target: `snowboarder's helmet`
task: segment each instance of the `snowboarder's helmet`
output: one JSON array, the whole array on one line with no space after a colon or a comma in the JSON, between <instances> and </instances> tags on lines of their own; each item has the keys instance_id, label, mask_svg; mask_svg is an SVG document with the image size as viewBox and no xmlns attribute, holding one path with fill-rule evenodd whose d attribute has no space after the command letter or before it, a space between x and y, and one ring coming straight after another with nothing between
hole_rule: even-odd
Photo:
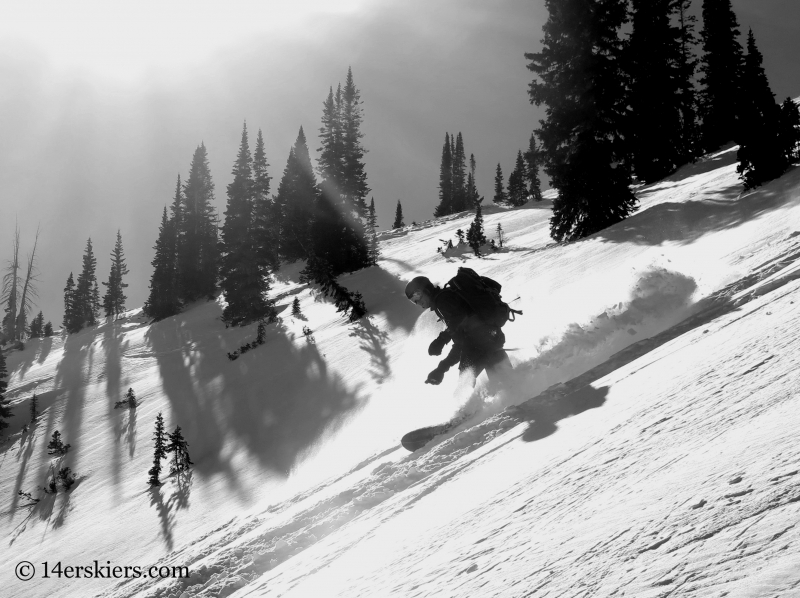
<instances>
[{"instance_id":1,"label":"snowboarder's helmet","mask_svg":"<svg viewBox=\"0 0 800 598\"><path fill-rule=\"evenodd\" d=\"M434 287L430 280L426 277L422 276L418 276L411 280L407 285L405 289L405 294L408 299L413 301L414 294L417 294L417 301L423 292L426 291L430 292Z\"/></svg>"}]
</instances>

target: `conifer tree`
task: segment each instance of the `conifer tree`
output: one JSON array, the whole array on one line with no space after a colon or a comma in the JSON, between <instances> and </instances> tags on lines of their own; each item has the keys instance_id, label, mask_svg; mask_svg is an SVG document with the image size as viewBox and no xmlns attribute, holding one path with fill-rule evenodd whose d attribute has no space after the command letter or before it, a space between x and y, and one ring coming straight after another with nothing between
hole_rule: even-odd
<instances>
[{"instance_id":1,"label":"conifer tree","mask_svg":"<svg viewBox=\"0 0 800 598\"><path fill-rule=\"evenodd\" d=\"M302 314L298 297L295 297L292 304L292 310L291 312L293 317L299 318L302 317Z\"/></svg>"},{"instance_id":2,"label":"conifer tree","mask_svg":"<svg viewBox=\"0 0 800 598\"><path fill-rule=\"evenodd\" d=\"M527 183L527 195L535 201L542 201L541 183L539 178L538 153L535 138L535 134L531 133L528 150L524 153L525 165L525 174L524 179Z\"/></svg>"},{"instance_id":3,"label":"conifer tree","mask_svg":"<svg viewBox=\"0 0 800 598\"><path fill-rule=\"evenodd\" d=\"M462 135L460 131L456 137L452 159L452 213L459 212L473 208L469 204L467 196L468 190L466 177L465 154Z\"/></svg>"},{"instance_id":4,"label":"conifer tree","mask_svg":"<svg viewBox=\"0 0 800 598\"><path fill-rule=\"evenodd\" d=\"M401 203L398 198L397 204L395 218L392 228L397 229L401 228L405 226L403 218L403 213Z\"/></svg>"},{"instance_id":5,"label":"conifer tree","mask_svg":"<svg viewBox=\"0 0 800 598\"><path fill-rule=\"evenodd\" d=\"M478 193L475 181L476 162L475 161L474 154L470 154L470 169L467 180L466 205L467 209L473 209L485 199Z\"/></svg>"},{"instance_id":6,"label":"conifer tree","mask_svg":"<svg viewBox=\"0 0 800 598\"><path fill-rule=\"evenodd\" d=\"M307 258L313 247L312 230L313 222L316 217L314 212L317 193L316 184L303 127L301 125L294 146L291 148L275 199L275 211L280 225L279 240L279 253L282 258L290 262Z\"/></svg>"},{"instance_id":7,"label":"conifer tree","mask_svg":"<svg viewBox=\"0 0 800 598\"><path fill-rule=\"evenodd\" d=\"M706 151L714 150L731 141L736 131L736 123L738 111L738 101L741 91L741 75L743 64L743 51L738 39L740 34L736 17L729 0L703 0L702 10L703 26L701 33L703 52L700 69L702 89L700 97L700 115L702 119L701 132L703 146Z\"/></svg>"},{"instance_id":8,"label":"conifer tree","mask_svg":"<svg viewBox=\"0 0 800 598\"><path fill-rule=\"evenodd\" d=\"M0 434L9 425L7 421L13 414L11 409L9 400L5 396L7 385L6 376L7 378L6 361L1 348L0 351Z\"/></svg>"},{"instance_id":9,"label":"conifer tree","mask_svg":"<svg viewBox=\"0 0 800 598\"><path fill-rule=\"evenodd\" d=\"M176 262L176 218L168 219L166 206L164 208L158 238L154 247L155 255L151 263L154 268L150 283L150 293L143 307L144 313L155 320L160 320L178 313L180 306L180 302L178 294L178 286ZM178 193L180 193L180 179L178 185Z\"/></svg>"},{"instance_id":10,"label":"conifer tree","mask_svg":"<svg viewBox=\"0 0 800 598\"><path fill-rule=\"evenodd\" d=\"M159 412L156 419L155 425L155 429L153 437L154 443L154 450L153 465L148 472L149 478L148 482L150 486L157 486L161 484L159 477L162 469L161 460L167 457L166 443L167 437L164 427L163 414Z\"/></svg>"},{"instance_id":11,"label":"conifer tree","mask_svg":"<svg viewBox=\"0 0 800 598\"><path fill-rule=\"evenodd\" d=\"M507 196L507 201L513 206L517 207L522 205L527 202L526 169L521 150L519 150L516 160L514 169L509 177Z\"/></svg>"},{"instance_id":12,"label":"conifer tree","mask_svg":"<svg viewBox=\"0 0 800 598\"><path fill-rule=\"evenodd\" d=\"M694 32L695 28L696 17L689 12L693 0L672 0L673 14L677 16L677 39L678 53L677 57L678 95L677 101L679 109L681 122L680 143L681 164L694 161L701 152L699 134L697 122L697 95L694 83L694 79L697 68L697 61L694 51L697 40Z\"/></svg>"},{"instance_id":13,"label":"conifer tree","mask_svg":"<svg viewBox=\"0 0 800 598\"><path fill-rule=\"evenodd\" d=\"M624 132L628 101L625 76L621 69L622 43L618 32L627 19L627 3L623 0L545 0L550 16L545 26L542 52L524 54L529 61L528 68L538 76L529 86L530 101L537 105L546 104L546 118L541 122L538 136L542 144L544 167L559 195L554 201L550 230L552 238L558 241L569 241L587 236L624 219L637 208L637 201L630 188L630 167L626 164L627 150Z\"/></svg>"},{"instance_id":14,"label":"conifer tree","mask_svg":"<svg viewBox=\"0 0 800 598\"><path fill-rule=\"evenodd\" d=\"M270 198L269 194L272 177L268 174L268 166L264 141L262 133L259 128L255 149L253 155L253 224L255 248L260 267L264 270L274 271L278 270L280 265L279 250L280 228L280 215L275 204Z\"/></svg>"},{"instance_id":15,"label":"conifer tree","mask_svg":"<svg viewBox=\"0 0 800 598\"><path fill-rule=\"evenodd\" d=\"M787 162L791 164L796 163L800 160L800 109L791 98L786 98L781 107L780 144Z\"/></svg>"},{"instance_id":16,"label":"conifer tree","mask_svg":"<svg viewBox=\"0 0 800 598\"><path fill-rule=\"evenodd\" d=\"M504 232L503 230L500 222L498 222L497 225L496 230L499 247L502 248L505 240Z\"/></svg>"},{"instance_id":17,"label":"conifer tree","mask_svg":"<svg viewBox=\"0 0 800 598\"><path fill-rule=\"evenodd\" d=\"M64 444L61 438L61 433L57 430L53 432L50 442L47 447L49 455L54 455L60 457L65 455L68 451L71 446L70 444Z\"/></svg>"},{"instance_id":18,"label":"conifer tree","mask_svg":"<svg viewBox=\"0 0 800 598\"><path fill-rule=\"evenodd\" d=\"M121 234L118 229L115 246L111 254L111 259L112 263L108 281L102 284L107 287L106 293L103 298L103 304L106 317L115 317L125 311L125 303L126 297L123 290L129 285L123 282L123 276L129 273L124 257Z\"/></svg>"},{"instance_id":19,"label":"conifer tree","mask_svg":"<svg viewBox=\"0 0 800 598\"><path fill-rule=\"evenodd\" d=\"M29 330L29 334L31 338L39 338L43 336L44 330L44 326L43 315L41 310L34 318L31 322Z\"/></svg>"},{"instance_id":20,"label":"conifer tree","mask_svg":"<svg viewBox=\"0 0 800 598\"><path fill-rule=\"evenodd\" d=\"M5 310L6 314L3 318L1 331L4 338L11 341L17 340L16 326L17 314L17 306L20 283L20 265L19 260L20 238L19 228L15 226L15 231L14 238L12 242L12 257L9 263L6 273L3 277L2 294L2 300L6 305Z\"/></svg>"},{"instance_id":21,"label":"conifer tree","mask_svg":"<svg viewBox=\"0 0 800 598\"><path fill-rule=\"evenodd\" d=\"M84 254L82 270L76 281L69 310L70 318L67 324L67 330L72 333L77 332L87 326L92 326L96 324L99 310L99 292L96 279L96 258L94 257L91 239L88 238ZM65 290L65 313L67 310L67 297L71 275Z\"/></svg>"},{"instance_id":22,"label":"conifer tree","mask_svg":"<svg viewBox=\"0 0 800 598\"><path fill-rule=\"evenodd\" d=\"M126 393L125 398L119 401L115 402L114 407L115 409L119 408L134 409L139 405L134 392L130 387Z\"/></svg>"},{"instance_id":23,"label":"conifer tree","mask_svg":"<svg viewBox=\"0 0 800 598\"><path fill-rule=\"evenodd\" d=\"M35 424L38 420L39 415L38 406L38 399L35 393L34 393L31 399L30 408L29 410L30 414L30 421L31 425Z\"/></svg>"},{"instance_id":24,"label":"conifer tree","mask_svg":"<svg viewBox=\"0 0 800 598\"><path fill-rule=\"evenodd\" d=\"M188 442L183 438L180 427L178 425L175 430L168 435L168 442L165 448L166 452L173 452L173 461L170 468L170 474L173 474L185 471L193 464L190 459L188 451Z\"/></svg>"},{"instance_id":25,"label":"conifer tree","mask_svg":"<svg viewBox=\"0 0 800 598\"><path fill-rule=\"evenodd\" d=\"M495 184L495 193L493 198L493 202L497 205L505 204L508 200L506 193L504 189L504 180L502 170L499 162L496 169Z\"/></svg>"},{"instance_id":26,"label":"conifer tree","mask_svg":"<svg viewBox=\"0 0 800 598\"><path fill-rule=\"evenodd\" d=\"M351 68L349 66L342 95L341 115L342 121L342 171L343 177L340 188L348 203L354 210L359 218L366 218L367 212L366 197L370 190L367 184L367 177L363 160L366 152L361 141L364 135L361 129L363 118L362 102L359 91L355 86Z\"/></svg>"},{"instance_id":27,"label":"conifer tree","mask_svg":"<svg viewBox=\"0 0 800 598\"><path fill-rule=\"evenodd\" d=\"M484 233L482 212L480 203L476 207L476 212L475 217L468 230L467 235L467 242L474 251L475 255L480 256L480 247L485 244L487 240Z\"/></svg>"},{"instance_id":28,"label":"conifer tree","mask_svg":"<svg viewBox=\"0 0 800 598\"><path fill-rule=\"evenodd\" d=\"M374 201L374 196L370 203L367 220L368 246L370 265L376 265L380 256L380 252L377 240L377 220Z\"/></svg>"},{"instance_id":29,"label":"conifer tree","mask_svg":"<svg viewBox=\"0 0 800 598\"><path fill-rule=\"evenodd\" d=\"M434 217L441 217L453 213L453 156L451 152L451 145L449 133L446 133L445 141L443 146L440 169L439 186L439 202L434 211Z\"/></svg>"},{"instance_id":30,"label":"conifer tree","mask_svg":"<svg viewBox=\"0 0 800 598\"><path fill-rule=\"evenodd\" d=\"M67 280L64 290L64 314L62 322L63 328L69 332L73 332L73 328L75 317L76 306L75 305L75 286L72 271Z\"/></svg>"},{"instance_id":31,"label":"conifer tree","mask_svg":"<svg viewBox=\"0 0 800 598\"><path fill-rule=\"evenodd\" d=\"M633 28L627 48L631 90L630 97L631 113L629 122L633 168L640 180L649 183L663 178L674 171L682 162L681 86L683 82L679 62L681 48L679 44L680 31L670 22L675 0L638 0L633 3Z\"/></svg>"},{"instance_id":32,"label":"conifer tree","mask_svg":"<svg viewBox=\"0 0 800 598\"><path fill-rule=\"evenodd\" d=\"M183 200L180 213L177 259L181 298L185 301L192 301L202 297L212 297L216 289L219 261L217 218L213 205L214 195L214 186L209 167L206 147L202 144L195 149L187 180L183 187Z\"/></svg>"},{"instance_id":33,"label":"conifer tree","mask_svg":"<svg viewBox=\"0 0 800 598\"><path fill-rule=\"evenodd\" d=\"M268 290L267 273L260 268L256 248L256 237L253 211L254 203L252 168L252 158L250 154L246 125L243 128L239 152L232 173L234 178L227 188L228 200L225 222L222 228L223 255L220 270L221 286L225 294L227 305L223 312L223 320L230 325L240 325L270 316L272 307L265 297Z\"/></svg>"},{"instance_id":34,"label":"conifer tree","mask_svg":"<svg viewBox=\"0 0 800 598\"><path fill-rule=\"evenodd\" d=\"M752 29L748 33L747 52L742 73L742 96L739 102L739 116L736 139L739 144L738 156L739 162L737 170L746 190L756 187L764 182L781 176L790 166L780 142L781 132L781 109L776 103L765 72L762 65L763 59L756 45Z\"/></svg>"},{"instance_id":35,"label":"conifer tree","mask_svg":"<svg viewBox=\"0 0 800 598\"><path fill-rule=\"evenodd\" d=\"M53 336L53 328L52 323L49 321L45 324L44 329L44 335L45 337L49 337Z\"/></svg>"}]
</instances>

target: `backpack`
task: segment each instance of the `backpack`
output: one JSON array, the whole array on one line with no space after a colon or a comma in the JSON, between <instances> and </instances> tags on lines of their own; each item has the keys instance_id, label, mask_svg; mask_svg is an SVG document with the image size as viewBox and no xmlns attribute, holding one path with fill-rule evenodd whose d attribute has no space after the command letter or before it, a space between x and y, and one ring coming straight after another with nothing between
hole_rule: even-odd
<instances>
[{"instance_id":1,"label":"backpack","mask_svg":"<svg viewBox=\"0 0 800 598\"><path fill-rule=\"evenodd\" d=\"M487 277L480 276L472 269L465 267L459 267L456 276L446 283L443 289L449 289L455 293L468 304L473 313L485 323L498 328L503 326L507 321L514 321L517 314L522 315L522 311L510 308L508 304L501 300L500 293L502 287L501 284Z\"/></svg>"}]
</instances>

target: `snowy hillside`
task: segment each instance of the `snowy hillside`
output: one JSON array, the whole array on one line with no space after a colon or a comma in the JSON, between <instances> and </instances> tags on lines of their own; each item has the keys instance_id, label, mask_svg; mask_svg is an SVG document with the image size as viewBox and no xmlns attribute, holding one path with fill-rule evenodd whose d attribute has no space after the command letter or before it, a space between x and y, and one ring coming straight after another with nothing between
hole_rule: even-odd
<instances>
[{"instance_id":1,"label":"snowy hillside","mask_svg":"<svg viewBox=\"0 0 800 598\"><path fill-rule=\"evenodd\" d=\"M800 307L800 169L742 196L732 147L686 168L662 182L639 190L640 212L627 220L578 243L557 246L548 239L549 202L509 211L490 208L484 213L487 236L501 223L509 242L504 250L484 256L437 254L436 247L468 226L471 216L452 217L382 234L380 265L340 278L342 284L363 294L370 318L348 325L329 302L298 281L298 266L284 270L273 288L282 321L268 328L267 343L230 362L226 353L255 338L255 328L224 329L221 301L197 304L176 317L149 326L139 312L66 338L35 341L8 356L9 392L16 414L0 454L1 578L8 596L188 597L193 596L800 596L800 471L798 371ZM439 388L422 383L438 361L426 349L442 325L404 299L404 282L421 273L442 285L462 263L503 283L503 297L525 314L503 328L515 372L498 395L490 395L482 376L474 389L451 371ZM163 412L169 430L180 424L195 465L191 476L147 489L156 413ZM190 577L180 579L43 579L43 563L88 567L96 560L102 565L189 567ZM48 495L27 509L17 491L37 493L52 463L46 447L55 429L73 446L65 460L80 480L69 494ZM465 405L481 411L465 425L412 454L399 447L399 437L415 428L445 421ZM143 403L133 412L112 409L130 386ZM32 393L39 399L41 420L25 434ZM13 569L24 560L37 567L33 580L18 581ZM299 297L303 319L290 316L293 298Z\"/></svg>"}]
</instances>

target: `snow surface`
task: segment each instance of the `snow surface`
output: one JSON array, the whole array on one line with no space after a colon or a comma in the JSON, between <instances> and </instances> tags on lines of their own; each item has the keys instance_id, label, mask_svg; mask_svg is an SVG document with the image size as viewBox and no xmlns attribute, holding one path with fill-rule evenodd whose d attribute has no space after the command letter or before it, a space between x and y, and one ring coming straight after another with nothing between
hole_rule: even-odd
<instances>
[{"instance_id":1,"label":"snow surface","mask_svg":"<svg viewBox=\"0 0 800 598\"><path fill-rule=\"evenodd\" d=\"M349 289L362 291L371 316L352 325L298 278L299 265L284 269L273 287L283 321L268 329L267 343L229 362L226 353L255 338L255 328L226 329L219 319L223 301L199 303L178 316L150 326L136 309L119 320L67 337L34 341L8 356L11 398L17 415L0 450L0 575L6 596L182 597L197 596L800 596L800 468L797 328L800 320L800 169L745 195L736 176L734 146L687 167L662 182L638 190L641 211L627 220L580 242L559 246L548 239L549 201L514 210L485 209L487 235L501 222L508 246L479 259L464 252L436 253L436 248L471 221L466 213L381 234L381 263L339 279ZM422 383L438 360L425 351L442 324L404 299L404 282L421 273L443 284L462 263L503 283L503 297L525 314L504 328L514 371L499 390L449 374L439 388ZM168 478L158 490L147 489L153 422L161 410L170 430L181 425L195 466L189 479ZM189 579L41 579L41 564L90 565L95 560L121 566L188 566ZM66 460L80 480L69 494L49 495L31 509L17 491L38 493L51 462L45 446L56 428L72 446ZM411 455L397 445L408 430L445 421L461 409L480 410L469 422ZM22 432L34 390L40 400L41 420L28 434ZM112 409L130 386L143 403L133 412ZM40 569L31 581L17 581L13 569L22 560ZM299 297L304 319L290 316L293 298Z\"/></svg>"}]
</instances>

